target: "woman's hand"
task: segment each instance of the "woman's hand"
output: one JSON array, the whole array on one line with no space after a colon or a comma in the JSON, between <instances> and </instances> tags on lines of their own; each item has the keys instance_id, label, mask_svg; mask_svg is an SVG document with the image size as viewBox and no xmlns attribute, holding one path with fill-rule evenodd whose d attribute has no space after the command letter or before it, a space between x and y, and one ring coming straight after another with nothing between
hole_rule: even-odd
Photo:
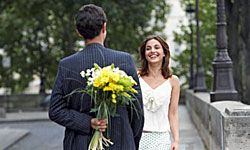
<instances>
[{"instance_id":1,"label":"woman's hand","mask_svg":"<svg viewBox=\"0 0 250 150\"><path fill-rule=\"evenodd\" d=\"M102 119L92 118L91 121L91 127L94 129L99 129L99 131L104 132L105 132L105 131L107 127L107 123L106 119Z\"/></svg>"},{"instance_id":2,"label":"woman's hand","mask_svg":"<svg viewBox=\"0 0 250 150\"><path fill-rule=\"evenodd\" d=\"M177 142L173 142L171 145L171 149L169 150L179 150L179 143Z\"/></svg>"}]
</instances>

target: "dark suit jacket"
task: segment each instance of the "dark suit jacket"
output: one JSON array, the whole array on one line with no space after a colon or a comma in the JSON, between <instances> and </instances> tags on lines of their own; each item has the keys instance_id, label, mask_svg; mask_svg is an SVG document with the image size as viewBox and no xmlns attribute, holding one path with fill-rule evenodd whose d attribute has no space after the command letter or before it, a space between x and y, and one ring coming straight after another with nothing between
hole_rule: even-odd
<instances>
[{"instance_id":1,"label":"dark suit jacket","mask_svg":"<svg viewBox=\"0 0 250 150\"><path fill-rule=\"evenodd\" d=\"M78 88L84 88L86 85L86 81L80 76L80 72L87 69L92 68L94 63L97 63L101 67L109 65L113 63L122 70L135 79L138 84L135 88L140 93L136 94L138 101L133 102L138 112L131 111L131 107L124 106L117 109L119 116L112 117L110 122L111 128L110 135L111 139L114 143L110 148L110 150L134 150L138 149L144 121L142 105L142 99L140 87L135 66L131 57L128 53L113 50L106 48L100 44L95 43L89 45L83 50L61 60L59 64L58 71L51 97L49 112L49 116L51 120L65 127L64 148L66 150L87 150L91 138L93 133L93 130L90 125L91 118L95 117L95 114L90 113L91 105L91 98L85 94L81 101L81 94L75 94L67 98L64 96Z\"/></svg>"}]
</instances>

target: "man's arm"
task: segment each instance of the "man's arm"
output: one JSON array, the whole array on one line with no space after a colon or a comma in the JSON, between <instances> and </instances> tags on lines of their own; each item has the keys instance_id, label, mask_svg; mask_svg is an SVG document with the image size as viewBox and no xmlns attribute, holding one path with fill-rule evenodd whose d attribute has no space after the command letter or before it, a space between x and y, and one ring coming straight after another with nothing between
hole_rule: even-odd
<instances>
[{"instance_id":1,"label":"man's arm","mask_svg":"<svg viewBox=\"0 0 250 150\"><path fill-rule=\"evenodd\" d=\"M67 102L65 98L64 97L65 94L63 90L63 81L64 79L63 74L67 71L63 71L63 68L60 61L57 76L55 81L54 86L51 97L49 111L49 118L53 121L65 127L70 129L75 130L82 134L89 134L90 132L90 125L92 117L86 114L82 113L79 112L72 109L67 108Z\"/></svg>"},{"instance_id":2,"label":"man's arm","mask_svg":"<svg viewBox=\"0 0 250 150\"><path fill-rule=\"evenodd\" d=\"M132 107L132 111L131 111L128 109L130 115L131 121L131 127L133 131L134 136L134 140L136 148L137 149L139 149L139 144L142 133L144 122L144 115L143 108L142 97L141 90L139 82L139 80L135 66L133 61L131 57L130 55L130 65L129 63L130 69L130 74L137 83L137 84L134 88L139 92L134 96L136 96L136 100L133 102L134 108L131 106L128 107Z\"/></svg>"}]
</instances>

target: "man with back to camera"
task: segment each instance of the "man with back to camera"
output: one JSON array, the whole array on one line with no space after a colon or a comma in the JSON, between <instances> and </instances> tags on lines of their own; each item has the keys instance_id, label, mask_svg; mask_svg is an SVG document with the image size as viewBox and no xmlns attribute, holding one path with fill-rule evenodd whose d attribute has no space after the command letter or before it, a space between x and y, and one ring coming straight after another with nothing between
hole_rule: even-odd
<instances>
[{"instance_id":1,"label":"man with back to camera","mask_svg":"<svg viewBox=\"0 0 250 150\"><path fill-rule=\"evenodd\" d=\"M81 7L75 18L77 32L85 39L86 48L72 55L62 59L59 63L58 70L51 96L49 111L49 118L53 121L65 127L65 132L63 144L64 150L87 150L93 133L94 129L98 128L101 132L105 132L107 125L106 121L101 119L97 120L95 114L90 112L91 108L91 98L87 95L83 95L83 101L81 101L81 94L75 94L67 98L63 97L78 88L84 88L86 85L86 81L81 77L80 72L87 69L92 68L94 63L95 63L102 67L113 64L117 67L126 72L128 75L133 77L138 84L135 88L138 92L136 95L137 99L134 103L137 112L131 112L131 107L118 107L116 112L120 115L111 118L111 125L110 137L114 144L109 147L110 150L137 150L139 146L139 142L141 135L144 121L143 112L141 91L137 74L134 63L131 56L128 53L117 51L104 47L104 41L106 37L106 16L102 8L90 3Z\"/></svg>"}]
</instances>

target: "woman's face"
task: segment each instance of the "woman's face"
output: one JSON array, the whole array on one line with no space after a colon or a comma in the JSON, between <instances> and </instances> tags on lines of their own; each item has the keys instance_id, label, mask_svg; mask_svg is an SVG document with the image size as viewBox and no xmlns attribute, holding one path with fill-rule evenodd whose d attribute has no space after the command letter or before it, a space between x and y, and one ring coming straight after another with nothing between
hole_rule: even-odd
<instances>
[{"instance_id":1,"label":"woman's face","mask_svg":"<svg viewBox=\"0 0 250 150\"><path fill-rule=\"evenodd\" d=\"M160 65L162 63L163 59L163 58L165 55L163 51L163 48L159 41L155 39L153 39L149 40L146 44L145 51L145 57L149 64L150 63L159 63L160 61Z\"/></svg>"}]
</instances>

